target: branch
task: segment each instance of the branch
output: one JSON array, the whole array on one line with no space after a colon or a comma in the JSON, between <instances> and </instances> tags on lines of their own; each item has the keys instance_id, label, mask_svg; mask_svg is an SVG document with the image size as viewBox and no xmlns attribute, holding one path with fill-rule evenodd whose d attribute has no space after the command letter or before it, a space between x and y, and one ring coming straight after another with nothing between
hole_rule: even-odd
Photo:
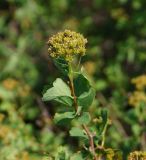
<instances>
[{"instance_id":1,"label":"branch","mask_svg":"<svg viewBox=\"0 0 146 160\"><path fill-rule=\"evenodd\" d=\"M94 160L98 160L96 156L94 144L93 135L89 130L87 126L86 125L82 125L82 127L85 131L89 139L90 148L93 155L94 156ZM74 103L75 111L77 112L78 109L77 98L75 94L74 88L73 79L74 78L70 77L69 76L70 84L71 93L74 99Z\"/></svg>"},{"instance_id":2,"label":"branch","mask_svg":"<svg viewBox=\"0 0 146 160\"><path fill-rule=\"evenodd\" d=\"M89 139L89 140L91 151L94 156L94 160L97 160L97 157L96 156L94 144L93 135L89 130L87 126L83 124L82 126L86 133Z\"/></svg>"}]
</instances>

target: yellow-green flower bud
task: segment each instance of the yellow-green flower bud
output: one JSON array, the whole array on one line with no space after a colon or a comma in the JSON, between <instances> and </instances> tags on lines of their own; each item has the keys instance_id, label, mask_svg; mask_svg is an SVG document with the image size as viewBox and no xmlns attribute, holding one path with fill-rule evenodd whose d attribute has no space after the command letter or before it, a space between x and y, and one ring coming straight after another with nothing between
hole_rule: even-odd
<instances>
[{"instance_id":1,"label":"yellow-green flower bud","mask_svg":"<svg viewBox=\"0 0 146 160\"><path fill-rule=\"evenodd\" d=\"M85 50L86 52L85 46L87 42L87 38L86 40L80 33L73 32L75 31L65 30L64 32L60 32L55 35L52 36L48 41L48 51L50 56L54 58L62 57L63 58L67 61L70 62L72 61L75 55L77 55L81 56L85 55Z\"/></svg>"}]
</instances>

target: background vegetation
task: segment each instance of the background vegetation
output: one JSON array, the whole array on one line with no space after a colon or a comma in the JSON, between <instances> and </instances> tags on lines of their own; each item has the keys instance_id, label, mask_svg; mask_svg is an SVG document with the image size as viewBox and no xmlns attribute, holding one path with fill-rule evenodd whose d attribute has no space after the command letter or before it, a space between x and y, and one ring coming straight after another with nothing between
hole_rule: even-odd
<instances>
[{"instance_id":1,"label":"background vegetation","mask_svg":"<svg viewBox=\"0 0 146 160\"><path fill-rule=\"evenodd\" d=\"M91 108L92 113L96 115L101 107L109 109L109 114L112 124L109 128L106 137L106 146L110 148L117 148L123 151L125 156L134 150L146 150L146 128L145 124L146 120L146 111L145 107L146 97L145 93L146 79L144 75L146 71L146 20L145 22L146 12L145 8L146 4L145 0L56 0L50 0L46 1L40 0L1 0L0 3L0 158L3 160L39 160L53 154L62 149L61 146L68 148L69 152L76 152L76 148L79 143L76 139L69 139L67 127L55 126L52 120L55 110L59 109L59 105L55 103L43 103L41 99L42 95L42 89L44 85L51 85L51 82L60 76L48 55L46 42L51 35L66 28L80 32L88 39L87 54L82 60L82 64L86 70L93 85L96 90L96 100ZM134 80L132 85L131 80L136 77L140 78ZM140 88L136 86L140 84L143 84Z\"/></svg>"}]
</instances>

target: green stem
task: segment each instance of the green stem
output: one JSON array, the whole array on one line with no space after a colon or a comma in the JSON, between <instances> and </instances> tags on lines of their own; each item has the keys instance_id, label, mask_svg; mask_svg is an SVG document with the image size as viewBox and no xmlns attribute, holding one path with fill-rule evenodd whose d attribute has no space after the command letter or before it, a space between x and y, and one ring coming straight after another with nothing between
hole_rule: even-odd
<instances>
[{"instance_id":1,"label":"green stem","mask_svg":"<svg viewBox=\"0 0 146 160\"><path fill-rule=\"evenodd\" d=\"M108 122L107 122L104 127L102 135L102 138L101 147L104 148L105 138L106 131L108 126Z\"/></svg>"},{"instance_id":2,"label":"green stem","mask_svg":"<svg viewBox=\"0 0 146 160\"><path fill-rule=\"evenodd\" d=\"M73 81L73 73L71 65L69 67L69 80L71 92L72 98L73 96L74 102L75 111L77 114L78 109L77 98L75 94L74 86Z\"/></svg>"},{"instance_id":3,"label":"green stem","mask_svg":"<svg viewBox=\"0 0 146 160\"><path fill-rule=\"evenodd\" d=\"M78 108L77 101L77 97L76 97L73 83L73 79L70 78L70 82L71 94L74 100L75 113L76 112L77 114Z\"/></svg>"}]
</instances>

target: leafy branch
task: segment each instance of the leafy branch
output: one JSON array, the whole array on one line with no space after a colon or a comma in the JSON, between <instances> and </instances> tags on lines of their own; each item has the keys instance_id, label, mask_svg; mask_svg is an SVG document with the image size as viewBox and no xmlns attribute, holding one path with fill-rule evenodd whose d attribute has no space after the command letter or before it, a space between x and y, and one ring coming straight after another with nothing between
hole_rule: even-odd
<instances>
[{"instance_id":1,"label":"leafy branch","mask_svg":"<svg viewBox=\"0 0 146 160\"><path fill-rule=\"evenodd\" d=\"M82 127L86 133L89 139L90 148L89 151L91 148L91 153L93 154L94 158L94 160L97 160L97 158L94 145L93 135L90 131L88 127L84 124L82 124ZM74 99L74 105L76 113L78 110L77 98L75 94L74 86L73 81L73 77L72 79L73 75L71 71L69 78L70 82L70 85L71 93Z\"/></svg>"}]
</instances>

